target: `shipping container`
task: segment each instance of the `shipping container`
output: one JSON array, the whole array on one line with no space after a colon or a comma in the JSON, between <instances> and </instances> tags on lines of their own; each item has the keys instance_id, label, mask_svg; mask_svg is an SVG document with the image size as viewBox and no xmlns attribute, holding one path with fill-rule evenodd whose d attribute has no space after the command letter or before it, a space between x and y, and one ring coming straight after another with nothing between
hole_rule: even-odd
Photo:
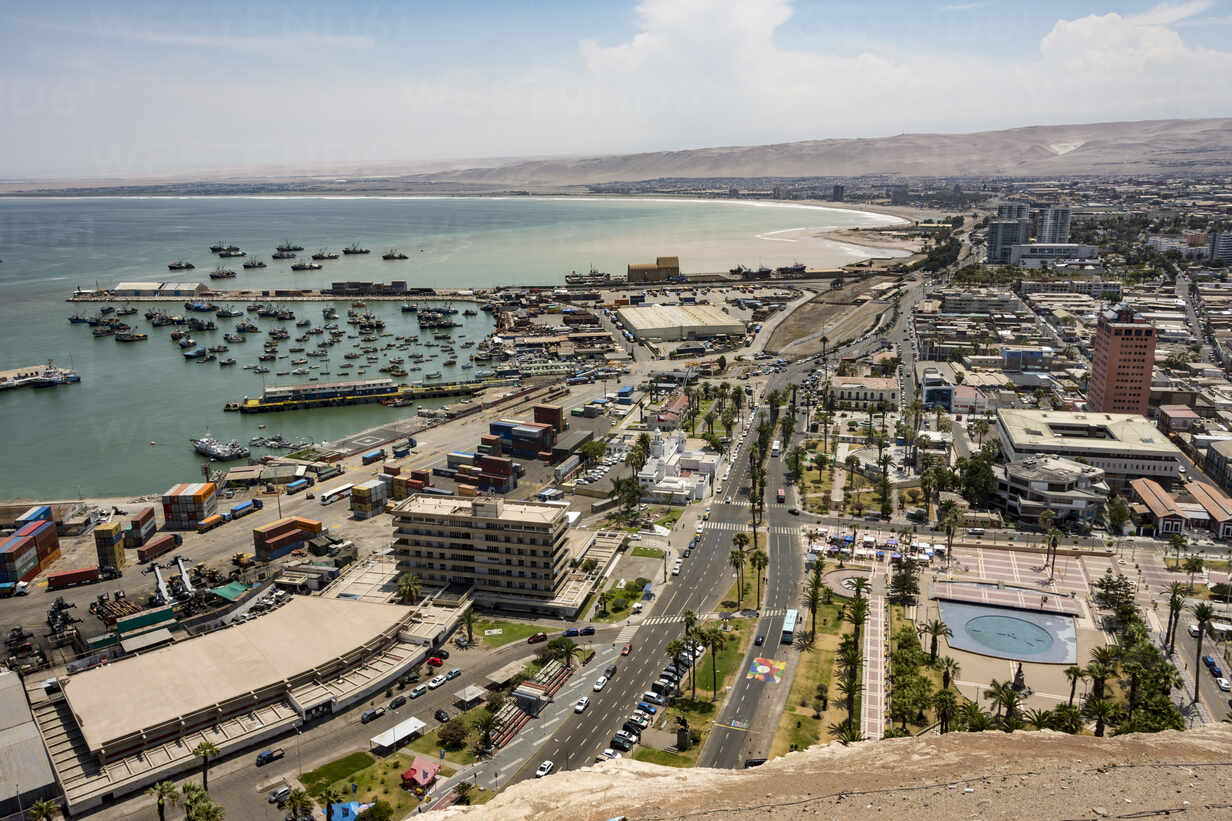
<instances>
[{"instance_id":1,"label":"shipping container","mask_svg":"<svg viewBox=\"0 0 1232 821\"><path fill-rule=\"evenodd\" d=\"M149 562L169 552L182 544L182 537L175 533L166 533L154 537L144 546L138 549L137 554L140 562Z\"/></svg>"},{"instance_id":2,"label":"shipping container","mask_svg":"<svg viewBox=\"0 0 1232 821\"><path fill-rule=\"evenodd\" d=\"M400 466L392 463L386 463L382 468L382 473L391 476L396 476L400 474L401 470Z\"/></svg>"},{"instance_id":3,"label":"shipping container","mask_svg":"<svg viewBox=\"0 0 1232 821\"><path fill-rule=\"evenodd\" d=\"M96 566L75 569L47 575L47 590L54 590L75 585L96 582L101 578L100 568Z\"/></svg>"},{"instance_id":4,"label":"shipping container","mask_svg":"<svg viewBox=\"0 0 1232 821\"><path fill-rule=\"evenodd\" d=\"M392 449L393 455L396 458L403 458L410 454L410 448L406 446L399 447L395 445Z\"/></svg>"},{"instance_id":5,"label":"shipping container","mask_svg":"<svg viewBox=\"0 0 1232 821\"><path fill-rule=\"evenodd\" d=\"M17 523L22 524L34 521L53 521L52 507L45 505L31 507L16 518Z\"/></svg>"},{"instance_id":6,"label":"shipping container","mask_svg":"<svg viewBox=\"0 0 1232 821\"><path fill-rule=\"evenodd\" d=\"M237 519L263 509L263 501L259 499L252 499L233 506L230 512L232 520Z\"/></svg>"},{"instance_id":7,"label":"shipping container","mask_svg":"<svg viewBox=\"0 0 1232 821\"><path fill-rule=\"evenodd\" d=\"M366 465L385 459L385 453L383 449L375 449L363 454L361 458L362 464Z\"/></svg>"},{"instance_id":8,"label":"shipping container","mask_svg":"<svg viewBox=\"0 0 1232 821\"><path fill-rule=\"evenodd\" d=\"M96 544L96 553L99 566L117 569L124 567L126 563L125 549L122 541L111 544Z\"/></svg>"},{"instance_id":9,"label":"shipping container","mask_svg":"<svg viewBox=\"0 0 1232 821\"><path fill-rule=\"evenodd\" d=\"M293 495L307 489L310 485L308 479L304 478L300 478L288 483L286 487L286 493L289 495Z\"/></svg>"}]
</instances>

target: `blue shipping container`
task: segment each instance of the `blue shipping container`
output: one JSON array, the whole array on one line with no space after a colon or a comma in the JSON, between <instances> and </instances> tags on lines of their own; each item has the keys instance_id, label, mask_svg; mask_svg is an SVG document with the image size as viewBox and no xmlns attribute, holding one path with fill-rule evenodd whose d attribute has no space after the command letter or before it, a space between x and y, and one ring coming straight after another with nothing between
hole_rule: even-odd
<instances>
[{"instance_id":1,"label":"blue shipping container","mask_svg":"<svg viewBox=\"0 0 1232 821\"><path fill-rule=\"evenodd\" d=\"M287 488L288 495L297 493L309 487L309 483L307 479L301 478L288 483Z\"/></svg>"},{"instance_id":2,"label":"blue shipping container","mask_svg":"<svg viewBox=\"0 0 1232 821\"><path fill-rule=\"evenodd\" d=\"M366 465L384 459L384 451L380 449L376 449L363 454L361 458L362 463Z\"/></svg>"}]
</instances>

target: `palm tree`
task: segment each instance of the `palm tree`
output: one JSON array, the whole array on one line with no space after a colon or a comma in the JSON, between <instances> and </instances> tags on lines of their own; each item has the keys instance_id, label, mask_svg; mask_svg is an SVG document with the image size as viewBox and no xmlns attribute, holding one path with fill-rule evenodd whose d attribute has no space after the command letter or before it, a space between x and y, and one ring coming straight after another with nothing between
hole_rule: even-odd
<instances>
[{"instance_id":1,"label":"palm tree","mask_svg":"<svg viewBox=\"0 0 1232 821\"><path fill-rule=\"evenodd\" d=\"M686 647L684 642L679 639L673 639L667 643L664 651L669 659L669 664L678 665L677 659L681 654L686 652Z\"/></svg>"},{"instance_id":2,"label":"palm tree","mask_svg":"<svg viewBox=\"0 0 1232 821\"><path fill-rule=\"evenodd\" d=\"M717 671L719 666L717 656L727 642L727 636L720 628L714 627L706 629L703 634L703 641L711 653L712 681L712 701L717 700Z\"/></svg>"},{"instance_id":3,"label":"palm tree","mask_svg":"<svg viewBox=\"0 0 1232 821\"><path fill-rule=\"evenodd\" d=\"M933 619L920 628L920 634L930 636L930 665L936 663L940 638L944 637L948 639L953 636L953 632L944 622L939 619Z\"/></svg>"},{"instance_id":4,"label":"palm tree","mask_svg":"<svg viewBox=\"0 0 1232 821\"><path fill-rule=\"evenodd\" d=\"M976 702L965 702L960 712L959 720L968 732L979 732L988 729L992 725L989 716L979 706Z\"/></svg>"},{"instance_id":5,"label":"palm tree","mask_svg":"<svg viewBox=\"0 0 1232 821\"><path fill-rule=\"evenodd\" d=\"M957 660L949 656L945 656L941 661L942 684L943 688L949 689L950 685L957 677L961 671L961 667Z\"/></svg>"},{"instance_id":6,"label":"palm tree","mask_svg":"<svg viewBox=\"0 0 1232 821\"><path fill-rule=\"evenodd\" d=\"M1076 665L1066 668L1064 672L1071 685L1071 689L1067 703L1072 706L1076 693L1076 689L1079 682L1087 678L1088 674L1086 670Z\"/></svg>"},{"instance_id":7,"label":"palm tree","mask_svg":"<svg viewBox=\"0 0 1232 821\"><path fill-rule=\"evenodd\" d=\"M405 604L411 604L419 598L421 592L422 582L414 573L406 572L397 577L397 594L401 602Z\"/></svg>"},{"instance_id":8,"label":"palm tree","mask_svg":"<svg viewBox=\"0 0 1232 821\"><path fill-rule=\"evenodd\" d=\"M1060 704L1052 710L1052 728L1061 731L1072 734L1078 733L1082 727L1082 719L1080 710L1072 704Z\"/></svg>"},{"instance_id":9,"label":"palm tree","mask_svg":"<svg viewBox=\"0 0 1232 821\"><path fill-rule=\"evenodd\" d=\"M864 577L856 577L851 580L851 588L856 598L860 599L863 593L869 589L870 583L868 579Z\"/></svg>"},{"instance_id":10,"label":"palm tree","mask_svg":"<svg viewBox=\"0 0 1232 821\"><path fill-rule=\"evenodd\" d=\"M738 605L737 609L742 609L743 581L744 553L737 547L733 547L729 554L729 563L737 572L738 580L737 585Z\"/></svg>"},{"instance_id":11,"label":"palm tree","mask_svg":"<svg viewBox=\"0 0 1232 821\"><path fill-rule=\"evenodd\" d=\"M811 619L810 630L810 641L815 641L816 616L817 610L823 605L823 594L820 580L815 576L811 576L804 590L802 604L809 610Z\"/></svg>"},{"instance_id":12,"label":"palm tree","mask_svg":"<svg viewBox=\"0 0 1232 821\"><path fill-rule=\"evenodd\" d=\"M692 610L686 609L682 615L684 630L683 641L687 644L689 639L697 635L697 627L699 623L699 618L696 612ZM690 664L689 669L691 688L691 696L692 700L696 701L696 664Z\"/></svg>"},{"instance_id":13,"label":"palm tree","mask_svg":"<svg viewBox=\"0 0 1232 821\"><path fill-rule=\"evenodd\" d=\"M1086 667L1087 675L1092 679L1092 685L1091 696L1095 699L1102 699L1104 695L1104 689L1106 680L1113 675L1113 671L1108 665L1098 661L1092 661Z\"/></svg>"},{"instance_id":14,"label":"palm tree","mask_svg":"<svg viewBox=\"0 0 1232 821\"><path fill-rule=\"evenodd\" d=\"M756 609L760 609L761 599L761 588L763 576L763 572L769 563L769 557L764 550L756 550L749 556L749 563L757 575L757 588Z\"/></svg>"},{"instance_id":15,"label":"palm tree","mask_svg":"<svg viewBox=\"0 0 1232 821\"><path fill-rule=\"evenodd\" d=\"M709 434L713 434L714 425L717 420L717 415L712 408L705 413L703 420Z\"/></svg>"},{"instance_id":16,"label":"palm tree","mask_svg":"<svg viewBox=\"0 0 1232 821\"><path fill-rule=\"evenodd\" d=\"M460 620L462 625L466 627L468 645L473 643L473 632L477 617L473 607L469 607L463 613Z\"/></svg>"},{"instance_id":17,"label":"palm tree","mask_svg":"<svg viewBox=\"0 0 1232 821\"><path fill-rule=\"evenodd\" d=\"M286 800L286 806L291 816L295 818L310 814L313 808L313 802L310 796L303 789L297 788L291 791Z\"/></svg>"},{"instance_id":18,"label":"palm tree","mask_svg":"<svg viewBox=\"0 0 1232 821\"><path fill-rule=\"evenodd\" d=\"M27 817L32 821L52 821L60 812L60 806L57 800L53 799L42 799L32 803L26 813Z\"/></svg>"},{"instance_id":19,"label":"palm tree","mask_svg":"<svg viewBox=\"0 0 1232 821\"><path fill-rule=\"evenodd\" d=\"M208 797L201 787L191 782L184 784L181 788L181 802L185 808L187 818L191 818L195 808L201 804L209 801Z\"/></svg>"},{"instance_id":20,"label":"palm tree","mask_svg":"<svg viewBox=\"0 0 1232 821\"><path fill-rule=\"evenodd\" d=\"M1086 704L1085 711L1088 717L1094 720L1096 724L1094 735L1098 737L1104 737L1105 727L1115 716L1117 708L1114 702L1110 699L1098 698L1090 701Z\"/></svg>"},{"instance_id":21,"label":"palm tree","mask_svg":"<svg viewBox=\"0 0 1232 821\"><path fill-rule=\"evenodd\" d=\"M168 781L159 781L145 790L145 795L155 799L158 812L159 821L165 821L165 812L168 805L174 807L179 801L179 793L174 784Z\"/></svg>"},{"instance_id":22,"label":"palm tree","mask_svg":"<svg viewBox=\"0 0 1232 821\"><path fill-rule=\"evenodd\" d=\"M224 808L207 799L193 807L192 821L223 821L225 814Z\"/></svg>"},{"instance_id":23,"label":"palm tree","mask_svg":"<svg viewBox=\"0 0 1232 821\"><path fill-rule=\"evenodd\" d=\"M614 595L608 590L601 590L597 597L597 601L600 611L606 613L608 608L608 606Z\"/></svg>"},{"instance_id":24,"label":"palm tree","mask_svg":"<svg viewBox=\"0 0 1232 821\"><path fill-rule=\"evenodd\" d=\"M1184 558L1183 568L1189 575L1189 593L1193 594L1194 578L1195 574L1202 572L1204 566L1204 562L1201 556L1196 555L1192 555Z\"/></svg>"},{"instance_id":25,"label":"palm tree","mask_svg":"<svg viewBox=\"0 0 1232 821\"><path fill-rule=\"evenodd\" d=\"M564 661L568 670L572 670L572 664L575 659L580 659L583 654L583 649L572 641L566 640L567 644L563 642L557 646L556 653L558 659Z\"/></svg>"},{"instance_id":26,"label":"palm tree","mask_svg":"<svg viewBox=\"0 0 1232 821\"><path fill-rule=\"evenodd\" d=\"M219 755L220 751L211 741L202 741L193 751L193 755L202 758L202 788L204 792L208 793L208 768L210 759Z\"/></svg>"},{"instance_id":27,"label":"palm tree","mask_svg":"<svg viewBox=\"0 0 1232 821\"><path fill-rule=\"evenodd\" d=\"M1000 718L1003 708L1005 707L1010 694L1014 692L1010 683L1006 682L1000 682L994 679L990 683L989 687L984 691L983 696L990 700L991 704L995 709L995 717Z\"/></svg>"},{"instance_id":28,"label":"palm tree","mask_svg":"<svg viewBox=\"0 0 1232 821\"><path fill-rule=\"evenodd\" d=\"M479 735L482 749L486 750L492 746L492 736L500 723L492 710L485 709L477 711L471 721L471 726Z\"/></svg>"},{"instance_id":29,"label":"palm tree","mask_svg":"<svg viewBox=\"0 0 1232 821\"><path fill-rule=\"evenodd\" d=\"M1024 713L1024 720L1036 730L1050 729L1052 725L1053 715L1050 710L1031 709Z\"/></svg>"},{"instance_id":30,"label":"palm tree","mask_svg":"<svg viewBox=\"0 0 1232 821\"><path fill-rule=\"evenodd\" d=\"M1169 586L1169 617L1165 640L1169 645L1168 655L1174 654L1176 631L1179 626L1180 616L1183 610L1185 597L1183 584L1179 582L1172 582Z\"/></svg>"},{"instance_id":31,"label":"palm tree","mask_svg":"<svg viewBox=\"0 0 1232 821\"><path fill-rule=\"evenodd\" d=\"M858 474L857 472L860 464L859 459L854 454L850 454L844 461L844 465L848 471L849 487L855 489L855 484Z\"/></svg>"},{"instance_id":32,"label":"palm tree","mask_svg":"<svg viewBox=\"0 0 1232 821\"><path fill-rule=\"evenodd\" d=\"M987 419L982 418L977 420L974 426L975 432L977 436L977 443L981 445L990 428L990 424Z\"/></svg>"},{"instance_id":33,"label":"palm tree","mask_svg":"<svg viewBox=\"0 0 1232 821\"><path fill-rule=\"evenodd\" d=\"M1206 628L1213 618L1213 608L1208 602L1199 602L1192 607L1192 612L1196 621L1198 629L1194 670L1200 670L1203 644ZM1195 671L1194 680L1194 689L1193 702L1198 702L1198 685L1200 677Z\"/></svg>"},{"instance_id":34,"label":"palm tree","mask_svg":"<svg viewBox=\"0 0 1232 821\"><path fill-rule=\"evenodd\" d=\"M863 689L859 676L853 673L841 678L838 683L838 689L843 696L845 701L847 716L846 723L854 725L856 722L854 714L855 700L858 695Z\"/></svg>"},{"instance_id":35,"label":"palm tree","mask_svg":"<svg viewBox=\"0 0 1232 821\"><path fill-rule=\"evenodd\" d=\"M328 787L320 794L319 801L324 805L325 811L326 821L331 821L334 806L343 802L345 797L340 791L332 787Z\"/></svg>"},{"instance_id":36,"label":"palm tree","mask_svg":"<svg viewBox=\"0 0 1232 821\"><path fill-rule=\"evenodd\" d=\"M957 697L953 691L948 689L942 689L934 694L932 701L941 734L947 733L958 711L958 702Z\"/></svg>"},{"instance_id":37,"label":"palm tree","mask_svg":"<svg viewBox=\"0 0 1232 821\"><path fill-rule=\"evenodd\" d=\"M1181 554L1185 547L1187 542L1186 537L1181 533L1173 533L1170 538L1170 542L1173 549L1176 552L1178 565L1180 564L1181 558Z\"/></svg>"},{"instance_id":38,"label":"palm tree","mask_svg":"<svg viewBox=\"0 0 1232 821\"><path fill-rule=\"evenodd\" d=\"M867 619L868 613L868 602L866 599L858 598L851 602L847 608L849 621L853 626L853 636L857 645L859 645L861 631Z\"/></svg>"}]
</instances>

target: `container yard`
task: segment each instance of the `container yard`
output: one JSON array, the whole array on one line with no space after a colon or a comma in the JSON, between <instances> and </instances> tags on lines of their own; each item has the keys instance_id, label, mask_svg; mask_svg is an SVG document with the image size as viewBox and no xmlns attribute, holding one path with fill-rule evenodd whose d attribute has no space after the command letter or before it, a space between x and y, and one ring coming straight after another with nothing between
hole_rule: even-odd
<instances>
[{"instance_id":1,"label":"container yard","mask_svg":"<svg viewBox=\"0 0 1232 821\"><path fill-rule=\"evenodd\" d=\"M153 506L146 506L130 517L128 529L125 533L125 542L127 547L140 547L146 544L157 533L157 523Z\"/></svg>"},{"instance_id":2,"label":"container yard","mask_svg":"<svg viewBox=\"0 0 1232 821\"><path fill-rule=\"evenodd\" d=\"M96 525L94 532L94 539L99 567L118 569L122 568L126 565L124 531L123 523L117 520Z\"/></svg>"},{"instance_id":3,"label":"container yard","mask_svg":"<svg viewBox=\"0 0 1232 821\"><path fill-rule=\"evenodd\" d=\"M42 519L32 519L24 522L12 537L0 545L0 582L7 583L28 582L60 557L59 541L54 522ZM50 508L43 507L46 512L50 516Z\"/></svg>"},{"instance_id":4,"label":"container yard","mask_svg":"<svg viewBox=\"0 0 1232 821\"><path fill-rule=\"evenodd\" d=\"M384 511L384 507L388 497L386 486L379 478L356 484L351 492L351 510L356 519L367 519Z\"/></svg>"},{"instance_id":5,"label":"container yard","mask_svg":"<svg viewBox=\"0 0 1232 821\"><path fill-rule=\"evenodd\" d=\"M182 537L176 533L166 533L155 536L137 551L139 561L143 563L152 561L178 547L182 544Z\"/></svg>"},{"instance_id":6,"label":"container yard","mask_svg":"<svg viewBox=\"0 0 1232 821\"><path fill-rule=\"evenodd\" d=\"M168 490L162 497L165 528L171 530L195 530L201 522L217 513L216 485L208 483L183 484L177 485Z\"/></svg>"}]
</instances>

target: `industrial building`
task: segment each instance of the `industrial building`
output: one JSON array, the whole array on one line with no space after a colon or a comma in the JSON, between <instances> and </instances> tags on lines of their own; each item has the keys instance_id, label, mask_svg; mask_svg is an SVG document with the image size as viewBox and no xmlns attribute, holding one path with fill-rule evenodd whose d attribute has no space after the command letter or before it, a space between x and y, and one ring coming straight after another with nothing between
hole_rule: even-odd
<instances>
[{"instance_id":1,"label":"industrial building","mask_svg":"<svg viewBox=\"0 0 1232 821\"><path fill-rule=\"evenodd\" d=\"M638 339L655 339L669 341L706 338L723 335L742 336L746 330L743 322L710 305L652 305L635 307L623 307L618 310L618 316L622 325Z\"/></svg>"},{"instance_id":2,"label":"industrial building","mask_svg":"<svg viewBox=\"0 0 1232 821\"><path fill-rule=\"evenodd\" d=\"M120 282L110 292L113 296L122 297L194 297L208 290L205 285L195 282L137 282Z\"/></svg>"},{"instance_id":3,"label":"industrial building","mask_svg":"<svg viewBox=\"0 0 1232 821\"><path fill-rule=\"evenodd\" d=\"M34 801L53 798L60 792L26 696L21 677L16 672L0 671L0 784L5 785L0 792L0 815L7 818L28 809Z\"/></svg>"},{"instance_id":4,"label":"industrial building","mask_svg":"<svg viewBox=\"0 0 1232 821\"><path fill-rule=\"evenodd\" d=\"M339 711L379 691L426 658L427 647L443 643L452 624L433 618L419 620L410 607L336 598L295 596L285 605L254 620L89 669L60 679L56 691L40 692L30 701L44 739L57 739L50 753L70 812L75 814L113 798L133 792L201 764L191 751L202 741L212 741L224 756L294 730L306 719Z\"/></svg>"},{"instance_id":5,"label":"industrial building","mask_svg":"<svg viewBox=\"0 0 1232 821\"><path fill-rule=\"evenodd\" d=\"M1122 486L1134 477L1148 477L1170 485L1179 475L1181 452L1149 420L1138 414L1052 411L1001 408L997 412L997 432L1003 454L1012 462L1035 456L1055 455L1075 460L1081 457L1087 464L1104 470L1110 486Z\"/></svg>"},{"instance_id":6,"label":"industrial building","mask_svg":"<svg viewBox=\"0 0 1232 821\"><path fill-rule=\"evenodd\" d=\"M664 282L680 278L680 269L679 258L675 256L659 256L654 263L633 263L628 266L627 275L627 280L630 284Z\"/></svg>"}]
</instances>

